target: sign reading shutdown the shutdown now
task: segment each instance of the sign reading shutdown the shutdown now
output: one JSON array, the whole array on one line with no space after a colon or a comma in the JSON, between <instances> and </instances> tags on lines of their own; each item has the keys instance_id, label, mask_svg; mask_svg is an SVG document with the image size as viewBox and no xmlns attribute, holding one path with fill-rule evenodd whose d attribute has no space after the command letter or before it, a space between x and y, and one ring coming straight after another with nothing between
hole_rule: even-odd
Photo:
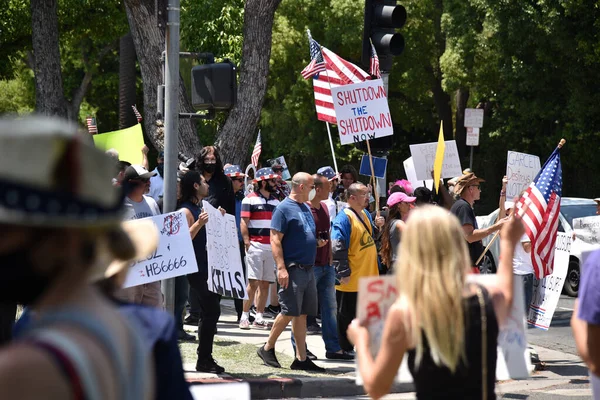
<instances>
[{"instance_id":1,"label":"sign reading shutdown the shutdown now","mask_svg":"<svg viewBox=\"0 0 600 400\"><path fill-rule=\"evenodd\" d=\"M159 242L156 251L147 258L131 265L123 287L125 288L190 274L197 272L198 268L186 218L182 212L175 212L147 218L157 226L159 233Z\"/></svg>"},{"instance_id":2,"label":"sign reading shutdown the shutdown now","mask_svg":"<svg viewBox=\"0 0 600 400\"><path fill-rule=\"evenodd\" d=\"M350 144L378 138L393 135L393 127L386 94L381 78L354 84L338 86L331 89L341 144Z\"/></svg>"}]
</instances>

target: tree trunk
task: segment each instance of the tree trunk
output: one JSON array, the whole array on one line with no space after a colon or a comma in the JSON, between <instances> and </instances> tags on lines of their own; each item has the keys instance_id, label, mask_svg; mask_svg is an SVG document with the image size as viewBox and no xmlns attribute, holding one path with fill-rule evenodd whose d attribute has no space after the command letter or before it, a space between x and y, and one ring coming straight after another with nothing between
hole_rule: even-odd
<instances>
[{"instance_id":1,"label":"tree trunk","mask_svg":"<svg viewBox=\"0 0 600 400\"><path fill-rule=\"evenodd\" d=\"M119 53L119 129L130 127L136 124L137 120L133 112L132 105L136 105L136 61L135 46L130 32L120 38Z\"/></svg>"},{"instance_id":2,"label":"tree trunk","mask_svg":"<svg viewBox=\"0 0 600 400\"><path fill-rule=\"evenodd\" d=\"M453 138L452 111L450 101L450 95L443 90L442 83L443 75L439 61L446 49L446 38L441 26L441 22L443 11L443 0L434 0L433 16L432 14L435 32L435 42L438 52L430 71L433 77L432 86L432 92L434 97L434 101L439 117L443 123L444 139L449 140ZM437 141L437 133L436 138Z\"/></svg>"},{"instance_id":3,"label":"tree trunk","mask_svg":"<svg viewBox=\"0 0 600 400\"><path fill-rule=\"evenodd\" d=\"M163 11L161 24L162 28L158 27L158 21L154 11L155 0L126 0L125 3L127 15L143 80L144 104L144 126L148 137L157 149L164 150L164 138L157 131L156 126L157 88L159 84L163 83L161 56L165 48L165 37L166 15ZM193 121L186 119L179 119L179 131L178 150L189 156L195 156L199 153L201 146ZM180 78L179 97L180 111L187 112L193 112L190 102L187 97L183 82Z\"/></svg>"},{"instance_id":4,"label":"tree trunk","mask_svg":"<svg viewBox=\"0 0 600 400\"><path fill-rule=\"evenodd\" d=\"M57 4L57 0L31 0L32 27L33 67L35 78L36 104L36 112L47 115L53 115L65 118L74 117L69 115L68 106L63 90L59 44Z\"/></svg>"},{"instance_id":5,"label":"tree trunk","mask_svg":"<svg viewBox=\"0 0 600 400\"><path fill-rule=\"evenodd\" d=\"M465 111L470 94L469 89L459 88L456 93L456 132L455 136L458 150L460 155L464 157L467 155L466 136L466 129L464 126Z\"/></svg>"},{"instance_id":6,"label":"tree trunk","mask_svg":"<svg viewBox=\"0 0 600 400\"><path fill-rule=\"evenodd\" d=\"M223 161L234 164L245 165L248 161L249 148L258 124L266 91L272 40L272 31L275 11L282 0L246 0L244 10L244 23L242 57L239 77L238 96L237 103L231 111L215 143L219 147Z\"/></svg>"}]
</instances>

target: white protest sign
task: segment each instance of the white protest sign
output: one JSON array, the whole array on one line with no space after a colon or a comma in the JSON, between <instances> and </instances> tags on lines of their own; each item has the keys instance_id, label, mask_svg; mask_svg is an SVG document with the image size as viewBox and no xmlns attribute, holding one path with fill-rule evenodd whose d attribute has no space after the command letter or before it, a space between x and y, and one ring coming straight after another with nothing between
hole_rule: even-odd
<instances>
[{"instance_id":1,"label":"white protest sign","mask_svg":"<svg viewBox=\"0 0 600 400\"><path fill-rule=\"evenodd\" d=\"M393 127L385 90L381 79L369 80L355 84L338 86L331 89L341 144L351 144L381 137L393 135Z\"/></svg>"},{"instance_id":2,"label":"white protest sign","mask_svg":"<svg viewBox=\"0 0 600 400\"><path fill-rule=\"evenodd\" d=\"M593 216L573 219L573 228L576 235L577 239L589 244L600 244L600 215L598 216Z\"/></svg>"},{"instance_id":3,"label":"white protest sign","mask_svg":"<svg viewBox=\"0 0 600 400\"><path fill-rule=\"evenodd\" d=\"M213 292L221 295L238 299L247 299L246 286L242 268L236 221L234 216L229 214L222 215L221 212L206 201L203 201L203 210L208 213L208 221L206 225L208 266L208 289Z\"/></svg>"},{"instance_id":4,"label":"white protest sign","mask_svg":"<svg viewBox=\"0 0 600 400\"><path fill-rule=\"evenodd\" d=\"M470 127L479 128L483 127L484 111L483 109L478 109L467 108L465 111L464 127Z\"/></svg>"},{"instance_id":5,"label":"white protest sign","mask_svg":"<svg viewBox=\"0 0 600 400\"><path fill-rule=\"evenodd\" d=\"M436 152L438 144L437 142L409 145L416 173L416 179L420 181L432 179L432 174ZM445 141L445 150L442 168L442 178L451 178L462 175L462 170L458 151L455 140Z\"/></svg>"},{"instance_id":6,"label":"white protest sign","mask_svg":"<svg viewBox=\"0 0 600 400\"><path fill-rule=\"evenodd\" d=\"M534 280L534 288L532 300L529 311L528 322L538 328L544 330L548 330L559 300L567 273L569 261L572 239L571 235L565 233L559 232L555 244L553 270L552 274L547 276L541 280Z\"/></svg>"},{"instance_id":7,"label":"white protest sign","mask_svg":"<svg viewBox=\"0 0 600 400\"><path fill-rule=\"evenodd\" d=\"M131 265L123 286L125 288L194 273L198 271L198 268L187 221L183 212L175 212L147 218L156 225L159 232L159 242L156 251L146 259L137 262Z\"/></svg>"},{"instance_id":8,"label":"white protest sign","mask_svg":"<svg viewBox=\"0 0 600 400\"><path fill-rule=\"evenodd\" d=\"M508 151L506 174L508 181L506 189L506 199L512 201L513 198L519 195L522 190L526 189L535 178L541 168L540 164L540 160L538 156L512 151Z\"/></svg>"},{"instance_id":9,"label":"white protest sign","mask_svg":"<svg viewBox=\"0 0 600 400\"><path fill-rule=\"evenodd\" d=\"M190 385L190 391L194 400L203 400L207 399L216 400L251 400L251 393L250 384L247 382L226 382L228 383L194 384Z\"/></svg>"},{"instance_id":10,"label":"white protest sign","mask_svg":"<svg viewBox=\"0 0 600 400\"><path fill-rule=\"evenodd\" d=\"M466 145L469 146L479 146L479 128L467 127L466 132Z\"/></svg>"},{"instance_id":11,"label":"white protest sign","mask_svg":"<svg viewBox=\"0 0 600 400\"><path fill-rule=\"evenodd\" d=\"M410 157L403 161L404 168L408 181L412 184L413 190L419 187L424 186L431 190L433 187L433 180L431 179L426 180L425 183L416 179L416 173L412 157Z\"/></svg>"}]
</instances>

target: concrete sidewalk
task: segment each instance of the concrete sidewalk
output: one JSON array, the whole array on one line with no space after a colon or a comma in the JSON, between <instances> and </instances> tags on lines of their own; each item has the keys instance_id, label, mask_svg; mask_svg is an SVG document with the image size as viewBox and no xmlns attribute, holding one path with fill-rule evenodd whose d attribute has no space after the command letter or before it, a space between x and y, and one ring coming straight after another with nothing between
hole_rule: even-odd
<instances>
[{"instance_id":1,"label":"concrete sidewalk","mask_svg":"<svg viewBox=\"0 0 600 400\"><path fill-rule=\"evenodd\" d=\"M194 363L185 363L184 368L188 380L192 385L222 383L247 382L250 387L251 399L257 399L334 397L338 398L364 395L363 387L355 384L355 361L334 361L325 359L325 348L321 335L307 335L307 347L319 358L315 363L327 369L329 373L312 375L291 370L282 362L282 369L268 368L269 373L257 373L251 370L235 376L226 374L220 375L200 373L196 372ZM499 396L534 391L541 393L550 392L555 388L568 383L578 382L578 389L591 393L586 367L577 356L537 346L532 346L542 363L528 380L497 382L496 389ZM266 342L269 332L258 330L240 330L236 322L236 314L232 300L222 300L222 313L218 326L217 340L227 344L238 343L250 345L250 352ZM409 394L415 390L411 376L404 362L400 370L399 382L392 387L391 393L405 393L408 398L414 398ZM292 358L293 354L290 339L291 330L289 326L282 334L276 345L276 350ZM195 334L195 327L186 324L186 328ZM255 354L256 366L264 365Z\"/></svg>"}]
</instances>

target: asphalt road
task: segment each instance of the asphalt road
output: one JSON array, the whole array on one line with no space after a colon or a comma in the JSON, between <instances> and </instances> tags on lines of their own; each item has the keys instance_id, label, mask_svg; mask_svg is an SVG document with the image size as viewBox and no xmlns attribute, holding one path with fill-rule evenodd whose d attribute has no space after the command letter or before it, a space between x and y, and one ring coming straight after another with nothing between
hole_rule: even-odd
<instances>
[{"instance_id":1,"label":"asphalt road","mask_svg":"<svg viewBox=\"0 0 600 400\"><path fill-rule=\"evenodd\" d=\"M575 344L570 325L570 321L574 307L575 299L565 295L561 295L557 308L553 317L551 325L548 331L544 331L540 329L534 328L528 329L528 342L532 344L551 349L577 355Z\"/></svg>"}]
</instances>

